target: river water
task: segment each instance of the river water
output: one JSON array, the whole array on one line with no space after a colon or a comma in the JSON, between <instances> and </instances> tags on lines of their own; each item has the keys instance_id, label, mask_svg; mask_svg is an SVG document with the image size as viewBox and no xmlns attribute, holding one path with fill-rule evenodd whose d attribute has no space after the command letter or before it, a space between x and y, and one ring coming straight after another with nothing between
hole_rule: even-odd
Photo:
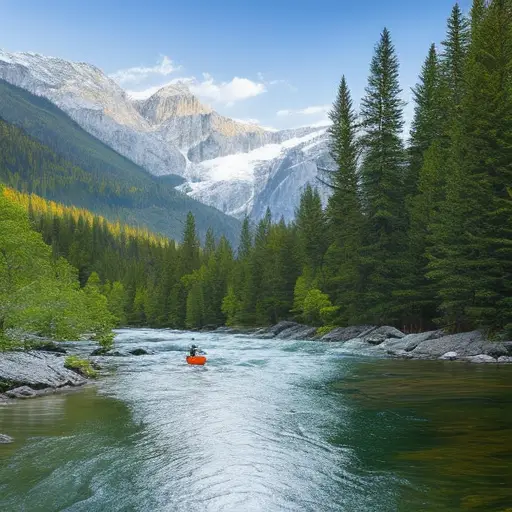
<instances>
[{"instance_id":1,"label":"river water","mask_svg":"<svg viewBox=\"0 0 512 512\"><path fill-rule=\"evenodd\" d=\"M116 347L125 351L139 346L152 352L151 356L104 358L105 377L83 389L0 406L0 432L15 437L14 444L0 446L0 511L72 511L169 511L184 512L207 511L348 511L499 511L512 510L512 367L372 359L344 354L338 344L250 339L240 336L142 329L118 331ZM193 339L209 353L206 367L187 367L183 354ZM91 346L79 345L83 352L91 351Z\"/></svg>"}]
</instances>

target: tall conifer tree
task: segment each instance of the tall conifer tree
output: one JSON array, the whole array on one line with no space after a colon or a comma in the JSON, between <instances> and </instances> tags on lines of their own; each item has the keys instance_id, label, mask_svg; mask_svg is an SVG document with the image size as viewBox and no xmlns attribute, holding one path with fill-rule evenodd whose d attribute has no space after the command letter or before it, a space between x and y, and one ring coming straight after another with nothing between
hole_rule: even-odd
<instances>
[{"instance_id":1,"label":"tall conifer tree","mask_svg":"<svg viewBox=\"0 0 512 512\"><path fill-rule=\"evenodd\" d=\"M399 83L399 62L388 30L384 29L372 60L366 95L363 99L361 112L364 134L362 139L364 154L362 165L362 191L363 205L366 216L362 256L365 305L362 309L368 314L367 319L374 322L388 322L393 320L391 306L391 300L393 292L397 286L396 281L401 272L400 255L404 247L405 235L404 188L404 150L401 136L403 121L401 91Z\"/></svg>"}]
</instances>

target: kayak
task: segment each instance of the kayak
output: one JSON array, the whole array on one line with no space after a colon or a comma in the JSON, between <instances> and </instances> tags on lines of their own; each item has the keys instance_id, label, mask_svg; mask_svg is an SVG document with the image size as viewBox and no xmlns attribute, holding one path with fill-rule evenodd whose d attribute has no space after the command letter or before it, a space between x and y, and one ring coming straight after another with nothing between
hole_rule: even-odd
<instances>
[{"instance_id":1,"label":"kayak","mask_svg":"<svg viewBox=\"0 0 512 512\"><path fill-rule=\"evenodd\" d=\"M204 356L187 356L186 359L187 363L193 365L204 365L206 362L207 358Z\"/></svg>"}]
</instances>

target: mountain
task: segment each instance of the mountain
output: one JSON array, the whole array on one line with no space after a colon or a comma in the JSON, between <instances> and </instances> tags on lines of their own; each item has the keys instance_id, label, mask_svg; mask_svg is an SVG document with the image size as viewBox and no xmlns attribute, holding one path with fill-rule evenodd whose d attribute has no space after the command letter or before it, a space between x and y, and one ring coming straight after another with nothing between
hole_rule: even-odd
<instances>
[{"instance_id":1,"label":"mountain","mask_svg":"<svg viewBox=\"0 0 512 512\"><path fill-rule=\"evenodd\" d=\"M220 115L208 106L204 105L192 94L184 83L176 83L164 87L145 100L134 100L115 82L94 66L31 53L8 53L0 50L0 78L50 100L64 111L84 129L118 152L156 176L172 174L182 176L187 181L180 188L194 197L231 215L242 216L247 213L257 218L267 198L274 215L291 219L302 189L308 181L314 181L318 172L317 163L331 165L327 152L325 129L309 127L293 130L271 131L252 124L239 122ZM217 171L225 166L230 171Z\"/></svg>"},{"instance_id":2,"label":"mountain","mask_svg":"<svg viewBox=\"0 0 512 512\"><path fill-rule=\"evenodd\" d=\"M0 181L23 191L36 193L46 198L85 208L114 220L118 218L130 224L147 226L152 231L179 239L189 210L195 215L199 233L204 237L209 226L213 227L218 235L224 234L233 242L237 241L240 226L236 220L179 192L175 188L183 179L172 174L161 178L153 176L88 133L55 105L47 100L0 80Z\"/></svg>"}]
</instances>

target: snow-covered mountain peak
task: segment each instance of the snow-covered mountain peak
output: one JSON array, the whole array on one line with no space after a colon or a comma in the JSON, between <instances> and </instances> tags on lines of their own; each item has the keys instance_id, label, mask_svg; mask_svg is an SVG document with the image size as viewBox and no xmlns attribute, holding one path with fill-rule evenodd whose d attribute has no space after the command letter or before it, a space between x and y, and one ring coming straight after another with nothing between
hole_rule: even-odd
<instances>
[{"instance_id":1,"label":"snow-covered mountain peak","mask_svg":"<svg viewBox=\"0 0 512 512\"><path fill-rule=\"evenodd\" d=\"M178 174L188 179L181 189L203 202L235 216L250 214L256 218L262 217L268 205L276 217L283 215L288 220L292 218L305 184L315 182L319 167L327 168L331 166L325 128L313 127L276 131L264 129L256 124L236 120L220 115L209 106L202 103L189 89L187 82L175 82L159 89L148 98L137 100L131 97L111 78L94 65L45 56L35 53L10 53L0 49L0 78L51 101L63 110L88 132L155 175Z\"/></svg>"},{"instance_id":2,"label":"snow-covered mountain peak","mask_svg":"<svg viewBox=\"0 0 512 512\"><path fill-rule=\"evenodd\" d=\"M211 108L201 103L190 91L187 85L182 82L177 82L166 86L160 89L146 100L132 102L141 115L152 125L159 125L171 118L209 114L213 112Z\"/></svg>"},{"instance_id":3,"label":"snow-covered mountain peak","mask_svg":"<svg viewBox=\"0 0 512 512\"><path fill-rule=\"evenodd\" d=\"M178 81L167 85L157 90L151 97L156 97L163 98L175 96L193 96L186 82L182 81Z\"/></svg>"}]
</instances>

